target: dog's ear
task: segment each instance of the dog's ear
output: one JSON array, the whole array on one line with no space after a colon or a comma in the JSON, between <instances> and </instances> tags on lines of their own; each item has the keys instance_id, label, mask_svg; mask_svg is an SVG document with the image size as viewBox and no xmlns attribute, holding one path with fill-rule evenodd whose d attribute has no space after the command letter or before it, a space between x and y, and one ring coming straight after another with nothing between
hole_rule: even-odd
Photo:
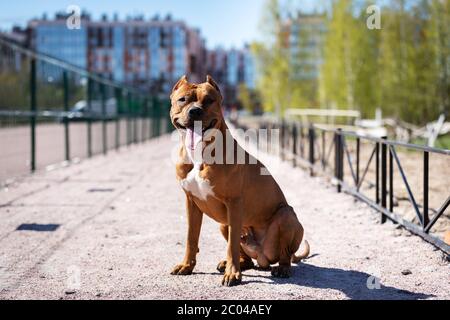
<instances>
[{"instance_id":1,"label":"dog's ear","mask_svg":"<svg viewBox=\"0 0 450 320\"><path fill-rule=\"evenodd\" d=\"M175 85L172 90L172 94L173 93L177 90L183 85L189 82L188 81L188 80L186 75L183 75L178 81Z\"/></svg>"},{"instance_id":2,"label":"dog's ear","mask_svg":"<svg viewBox=\"0 0 450 320\"><path fill-rule=\"evenodd\" d=\"M210 75L207 75L206 80L207 80L206 82L208 83L216 89L219 93L220 94L221 94L220 89L216 82L214 80Z\"/></svg>"}]
</instances>

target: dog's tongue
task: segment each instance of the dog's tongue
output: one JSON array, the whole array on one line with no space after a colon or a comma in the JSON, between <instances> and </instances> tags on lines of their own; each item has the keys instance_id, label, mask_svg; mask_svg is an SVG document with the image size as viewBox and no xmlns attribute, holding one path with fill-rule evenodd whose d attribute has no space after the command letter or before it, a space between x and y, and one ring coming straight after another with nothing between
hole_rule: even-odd
<instances>
[{"instance_id":1,"label":"dog's tongue","mask_svg":"<svg viewBox=\"0 0 450 320\"><path fill-rule=\"evenodd\" d=\"M189 128L188 128L186 133L185 144L188 149L194 151L196 147L202 140L202 132L201 127L196 126L195 129Z\"/></svg>"}]
</instances>

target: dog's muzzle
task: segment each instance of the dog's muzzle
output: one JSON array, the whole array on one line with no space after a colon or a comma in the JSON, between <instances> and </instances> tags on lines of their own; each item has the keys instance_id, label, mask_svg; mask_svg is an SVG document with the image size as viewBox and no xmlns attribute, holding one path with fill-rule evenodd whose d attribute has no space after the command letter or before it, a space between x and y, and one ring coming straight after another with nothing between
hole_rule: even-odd
<instances>
[{"instance_id":1,"label":"dog's muzzle","mask_svg":"<svg viewBox=\"0 0 450 320\"><path fill-rule=\"evenodd\" d=\"M195 107L191 107L188 111L188 116L191 121L196 121L201 119L204 113L203 109L199 107L193 106Z\"/></svg>"}]
</instances>

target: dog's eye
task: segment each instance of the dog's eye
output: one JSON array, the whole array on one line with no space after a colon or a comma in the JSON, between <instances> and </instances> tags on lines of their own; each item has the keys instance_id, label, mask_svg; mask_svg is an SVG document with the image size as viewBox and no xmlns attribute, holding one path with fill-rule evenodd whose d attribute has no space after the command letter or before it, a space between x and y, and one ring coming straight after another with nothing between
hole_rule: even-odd
<instances>
[{"instance_id":1,"label":"dog's eye","mask_svg":"<svg viewBox=\"0 0 450 320\"><path fill-rule=\"evenodd\" d=\"M178 102L182 103L186 102L186 97L180 97L182 98L178 99Z\"/></svg>"},{"instance_id":2,"label":"dog's eye","mask_svg":"<svg viewBox=\"0 0 450 320\"><path fill-rule=\"evenodd\" d=\"M202 106L208 106L214 102L214 99L209 96L206 96L203 100L202 104L204 105Z\"/></svg>"}]
</instances>

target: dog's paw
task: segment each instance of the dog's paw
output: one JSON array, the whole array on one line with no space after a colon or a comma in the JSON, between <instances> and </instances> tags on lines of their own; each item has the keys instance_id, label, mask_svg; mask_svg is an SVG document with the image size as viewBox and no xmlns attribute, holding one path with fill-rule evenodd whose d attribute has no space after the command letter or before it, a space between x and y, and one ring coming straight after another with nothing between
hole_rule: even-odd
<instances>
[{"instance_id":1,"label":"dog's paw","mask_svg":"<svg viewBox=\"0 0 450 320\"><path fill-rule=\"evenodd\" d=\"M239 271L235 272L229 271L231 272L225 272L224 276L222 280L222 285L227 286L229 287L234 286L241 284L242 280L242 273Z\"/></svg>"},{"instance_id":2,"label":"dog's paw","mask_svg":"<svg viewBox=\"0 0 450 320\"><path fill-rule=\"evenodd\" d=\"M221 273L224 273L226 269L226 260L222 260L222 262L221 260L217 266L217 270Z\"/></svg>"},{"instance_id":3,"label":"dog's paw","mask_svg":"<svg viewBox=\"0 0 450 320\"><path fill-rule=\"evenodd\" d=\"M291 267L289 266L276 266L272 267L271 275L278 278L289 278L291 275Z\"/></svg>"},{"instance_id":4,"label":"dog's paw","mask_svg":"<svg viewBox=\"0 0 450 320\"><path fill-rule=\"evenodd\" d=\"M240 270L243 271L244 271L256 268L252 260L250 259L240 258ZM217 266L217 270L221 273L224 273L226 269L226 267L227 261L225 260L222 261L221 260Z\"/></svg>"},{"instance_id":5,"label":"dog's paw","mask_svg":"<svg viewBox=\"0 0 450 320\"><path fill-rule=\"evenodd\" d=\"M175 266L171 272L171 275L191 275L193 271L194 267L194 266L183 264L178 264L180 265Z\"/></svg>"}]
</instances>

